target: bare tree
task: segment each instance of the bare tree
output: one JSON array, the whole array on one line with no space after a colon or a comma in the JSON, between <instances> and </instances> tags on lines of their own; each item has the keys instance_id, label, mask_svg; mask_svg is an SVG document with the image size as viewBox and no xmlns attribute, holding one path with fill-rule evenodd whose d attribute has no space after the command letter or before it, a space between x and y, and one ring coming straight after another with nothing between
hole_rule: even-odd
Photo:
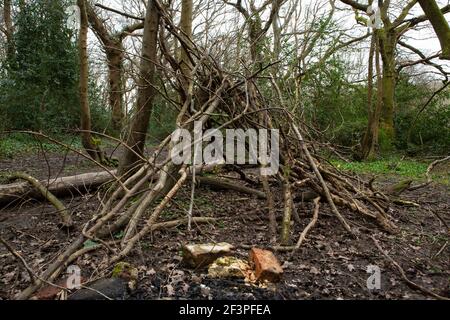
<instances>
[{"instance_id":1,"label":"bare tree","mask_svg":"<svg viewBox=\"0 0 450 320\"><path fill-rule=\"evenodd\" d=\"M153 107L153 102L155 95L154 81L155 76L157 55L157 44L159 24L159 13L154 0L149 0L147 6L144 27L144 31L142 43L142 51L140 65L140 75L138 79L138 89L137 100L132 119L131 126L127 141L128 148L124 150L123 158L121 159L120 168L121 173L123 174L131 170L136 165L140 158L144 153L147 131Z\"/></svg>"},{"instance_id":2,"label":"bare tree","mask_svg":"<svg viewBox=\"0 0 450 320\"><path fill-rule=\"evenodd\" d=\"M88 36L88 21L86 0L77 0L77 3L80 9L80 18L79 47L80 71L80 79L79 83L81 111L81 134L83 146L91 158L99 162L105 162L104 156L99 147L94 140L91 133L91 117L88 94L88 82L89 75L88 52L87 48Z\"/></svg>"},{"instance_id":3,"label":"bare tree","mask_svg":"<svg viewBox=\"0 0 450 320\"><path fill-rule=\"evenodd\" d=\"M87 4L87 9L89 21L92 29L101 42L106 55L108 67L109 95L109 105L112 112L112 126L115 131L120 132L123 126L125 114L123 100L124 100L123 95L124 90L123 77L124 72L123 67L125 56L125 51L123 45L124 39L135 31L143 28L144 24L142 21L126 26L119 32L115 33L109 31L104 21L99 16L91 5Z\"/></svg>"},{"instance_id":4,"label":"bare tree","mask_svg":"<svg viewBox=\"0 0 450 320\"><path fill-rule=\"evenodd\" d=\"M395 98L395 91L397 75L396 68L396 51L399 40L406 32L413 29L419 24L428 20L428 16L424 15L407 19L411 9L417 4L418 0L409 0L400 10L400 12L395 19L392 19L391 5L391 1L386 1L378 0L378 5L383 25L381 29L378 33L378 37L382 62L382 91L378 93L382 95L383 105L381 113L381 121L380 125L389 140L393 141L395 135L394 124ZM357 18L358 22L368 26L367 20L359 16L358 11L368 12L369 5L363 4L353 0L341 0L341 2L351 6L357 14ZM446 6L439 10L443 14L450 12L450 6Z\"/></svg>"}]
</instances>

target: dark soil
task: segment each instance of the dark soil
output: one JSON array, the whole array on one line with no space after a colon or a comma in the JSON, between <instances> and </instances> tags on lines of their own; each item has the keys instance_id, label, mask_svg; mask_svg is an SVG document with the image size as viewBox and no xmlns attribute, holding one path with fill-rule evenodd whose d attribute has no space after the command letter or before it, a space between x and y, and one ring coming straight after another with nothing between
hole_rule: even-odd
<instances>
[{"instance_id":1,"label":"dark soil","mask_svg":"<svg viewBox=\"0 0 450 320\"><path fill-rule=\"evenodd\" d=\"M375 246L370 236L374 236L385 250L403 269L410 280L442 296L450 297L449 231L437 216L450 224L450 191L448 186L433 184L423 189L404 193L401 198L419 203L420 207L409 207L392 205L390 213L401 232L395 235L389 235L380 230L373 222L342 209L344 215L359 232L358 239L353 238L343 229L326 204L321 204L319 222L309 235L301 250L291 259L289 253L275 253L285 268L284 280L275 286L257 287L240 280L220 280L208 278L206 270L191 270L181 266L180 247L186 242L229 242L237 247L236 256L247 259L250 246L268 247L268 222L266 218L265 202L245 195L222 191L218 192L200 186L196 194L194 216L207 216L221 219L215 225L197 225L192 233L188 233L185 227L158 231L142 240L126 260L139 269L139 279L136 290L130 294L129 299L432 299L421 292L408 287L396 268L385 258ZM0 209L0 235L12 245L36 272L44 270L81 230L83 223L90 219L99 207L99 201L95 193L83 197L62 199L73 215L77 229L69 233L58 228L58 218L53 207L44 203L26 202L18 206ZM70 154L66 157L55 154L45 156L41 154L10 160L0 160L0 172L24 170L41 179L49 177L95 171L92 165L79 156ZM0 299L9 299L29 284L28 274L4 247L0 245ZM91 280L107 277L109 273L99 273L97 266L107 258L107 251L102 249L92 254L81 257L76 263L81 269L85 278ZM161 220L171 220L184 217L189 204L190 189L186 186L163 213ZM296 202L296 207L302 223L293 226L292 241L296 241L300 233L309 222L312 215L312 204ZM368 265L377 265L381 270L381 290L369 290L366 283L370 275L367 271ZM278 216L282 215L282 200L279 186L271 185L277 200ZM398 181L396 177L386 177L381 186Z\"/></svg>"}]
</instances>

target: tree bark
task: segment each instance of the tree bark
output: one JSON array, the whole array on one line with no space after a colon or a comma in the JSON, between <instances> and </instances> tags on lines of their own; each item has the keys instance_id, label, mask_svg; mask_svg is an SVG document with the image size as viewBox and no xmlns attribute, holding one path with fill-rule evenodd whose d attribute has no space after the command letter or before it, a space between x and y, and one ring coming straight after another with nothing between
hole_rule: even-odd
<instances>
[{"instance_id":1,"label":"tree bark","mask_svg":"<svg viewBox=\"0 0 450 320\"><path fill-rule=\"evenodd\" d=\"M375 118L374 120L375 113L373 109L373 63L375 52L375 48L376 42L375 35L373 35L372 38L369 55L368 74L368 125L366 131L361 144L361 159L367 159L372 157L374 152L374 148L373 148L375 136L374 133L374 126ZM376 126L378 129L378 122Z\"/></svg>"},{"instance_id":2,"label":"tree bark","mask_svg":"<svg viewBox=\"0 0 450 320\"><path fill-rule=\"evenodd\" d=\"M383 88L381 78L380 55L378 39L377 35L374 33L372 41L369 58L369 71L368 76L369 80L368 91L368 126L362 142L362 159L372 159L376 157L379 140L379 133L380 119L382 108L382 104ZM376 61L377 93L377 99L375 109L373 106L373 62L374 56Z\"/></svg>"},{"instance_id":3,"label":"tree bark","mask_svg":"<svg viewBox=\"0 0 450 320\"><path fill-rule=\"evenodd\" d=\"M396 70L395 67L395 50L397 43L397 38L398 36L395 30L389 30L386 32L382 32L380 39L380 50L383 62L382 92L383 106L381 121L381 127L384 131L386 137L391 143L395 137L394 121L395 103Z\"/></svg>"},{"instance_id":4,"label":"tree bark","mask_svg":"<svg viewBox=\"0 0 450 320\"><path fill-rule=\"evenodd\" d=\"M87 45L88 25L88 21L86 4L86 0L77 0L77 3L80 9L80 21L79 44L80 73L79 86L81 113L81 137L83 146L91 158L99 162L104 162L104 158L98 146L95 144L91 134L91 116L88 95L88 81L89 73L88 58Z\"/></svg>"},{"instance_id":5,"label":"tree bark","mask_svg":"<svg viewBox=\"0 0 450 320\"><path fill-rule=\"evenodd\" d=\"M14 31L12 19L11 0L4 0L4 6L3 11L5 27L5 32L7 43L7 58L11 60L14 56L14 50L15 52L13 37Z\"/></svg>"},{"instance_id":6,"label":"tree bark","mask_svg":"<svg viewBox=\"0 0 450 320\"><path fill-rule=\"evenodd\" d=\"M118 41L119 42L115 42L113 46L109 47L106 53L108 64L109 90L109 104L111 109L112 115L112 126L115 132L120 132L123 126L125 115L123 104L123 85L122 81L123 77L123 70L124 52L123 48L122 43Z\"/></svg>"},{"instance_id":7,"label":"tree bark","mask_svg":"<svg viewBox=\"0 0 450 320\"><path fill-rule=\"evenodd\" d=\"M143 157L146 138L156 90L154 89L157 53L157 41L159 25L159 12L153 0L149 0L147 6L142 47L142 54L140 68L140 76L138 80L138 91L137 104L135 108L130 131L127 141L128 146L133 150L125 149L124 154L121 160L119 173L123 174L127 173L137 165L139 161L139 155Z\"/></svg>"},{"instance_id":8,"label":"tree bark","mask_svg":"<svg viewBox=\"0 0 450 320\"><path fill-rule=\"evenodd\" d=\"M188 44L191 38L192 40L193 7L193 0L182 0L182 7L180 24L180 28L182 32L181 36ZM181 57L180 66L183 77L182 85L185 93L187 93L189 86L192 81L192 75L193 65L189 53L184 46L181 45ZM182 103L184 103L184 99L182 99Z\"/></svg>"},{"instance_id":9,"label":"tree bark","mask_svg":"<svg viewBox=\"0 0 450 320\"><path fill-rule=\"evenodd\" d=\"M101 42L106 54L108 69L109 91L109 105L111 110L112 116L111 118L114 131L119 132L122 130L125 114L123 104L123 64L125 56L124 49L122 43L122 39L120 35L116 36L110 34L103 22L98 16L93 8L87 3L87 8L88 18L92 29Z\"/></svg>"},{"instance_id":10,"label":"tree bark","mask_svg":"<svg viewBox=\"0 0 450 320\"><path fill-rule=\"evenodd\" d=\"M435 0L419 0L420 5L431 23L439 39L441 46L442 50L441 59L450 60L450 28L448 23L444 15Z\"/></svg>"}]
</instances>

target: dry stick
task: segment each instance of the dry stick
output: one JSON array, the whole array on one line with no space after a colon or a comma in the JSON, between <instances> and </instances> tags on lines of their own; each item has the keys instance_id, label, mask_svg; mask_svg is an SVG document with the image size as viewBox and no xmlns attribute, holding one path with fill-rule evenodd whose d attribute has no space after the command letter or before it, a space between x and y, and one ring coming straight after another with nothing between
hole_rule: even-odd
<instances>
[{"instance_id":1,"label":"dry stick","mask_svg":"<svg viewBox=\"0 0 450 320\"><path fill-rule=\"evenodd\" d=\"M285 180L284 185L284 213L282 225L281 240L282 245L287 245L289 244L290 236L290 230L292 215L293 204L293 200L291 188L291 185L289 181L289 177L285 177L284 180ZM272 225L272 220L271 223Z\"/></svg>"},{"instance_id":2,"label":"dry stick","mask_svg":"<svg viewBox=\"0 0 450 320\"><path fill-rule=\"evenodd\" d=\"M384 256L387 259L396 267L404 281L411 287L418 290L422 291L422 292L440 300L450 300L449 298L441 296L415 283L408 279L404 271L400 265L391 257L385 252L376 239L372 236L370 236L375 245L378 249Z\"/></svg>"},{"instance_id":3,"label":"dry stick","mask_svg":"<svg viewBox=\"0 0 450 320\"><path fill-rule=\"evenodd\" d=\"M41 277L35 283L24 290L18 294L15 298L17 300L24 300L29 299L34 292L41 287L42 284L53 275L54 272L58 270L63 263L82 245L86 238L82 235L80 235L66 250L63 254L58 257L47 269Z\"/></svg>"},{"instance_id":4,"label":"dry stick","mask_svg":"<svg viewBox=\"0 0 450 320\"><path fill-rule=\"evenodd\" d=\"M314 201L314 212L313 217L311 221L301 234L299 239L291 255L295 254L295 252L299 250L305 239L309 231L314 227L318 220L319 215L320 203L321 197L317 197Z\"/></svg>"},{"instance_id":5,"label":"dry stick","mask_svg":"<svg viewBox=\"0 0 450 320\"><path fill-rule=\"evenodd\" d=\"M115 263L127 255L133 248L136 242L138 241L152 229L152 227L162 211L179 190L187 178L187 171L185 166L182 170L180 179L178 181L174 186L167 194L160 204L156 207L149 219L148 218L147 224L141 231L131 238L128 241L123 249L119 254L112 258L111 263Z\"/></svg>"},{"instance_id":6,"label":"dry stick","mask_svg":"<svg viewBox=\"0 0 450 320\"><path fill-rule=\"evenodd\" d=\"M431 172L436 165L443 162L448 161L450 160L450 156L448 156L442 159L439 159L431 163L427 169L426 173L427 181L424 183L408 188L409 191L413 191L427 186L431 184L432 183L432 179Z\"/></svg>"},{"instance_id":7,"label":"dry stick","mask_svg":"<svg viewBox=\"0 0 450 320\"><path fill-rule=\"evenodd\" d=\"M307 157L309 163L315 174L319 180L328 202L333 212L337 217L347 231L353 234L353 231L344 218L340 213L337 208L333 200L328 187L314 161L306 145L302 135L300 131L296 125L292 116L288 112L288 115L292 123L292 126L298 139L300 142L302 149ZM276 89L278 96L282 102L282 97L281 92L275 81L274 82L272 78L272 82Z\"/></svg>"},{"instance_id":8,"label":"dry stick","mask_svg":"<svg viewBox=\"0 0 450 320\"><path fill-rule=\"evenodd\" d=\"M45 283L51 286L56 287L62 290L66 290L66 288L60 286L52 283L51 282L44 279L35 274L31 268L28 265L25 260L21 257L19 253L12 248L8 243L7 241L0 237L0 241L15 258L20 261L28 273L33 284L32 286L37 286L37 288L43 283Z\"/></svg>"},{"instance_id":9,"label":"dry stick","mask_svg":"<svg viewBox=\"0 0 450 320\"><path fill-rule=\"evenodd\" d=\"M298 128L295 124L292 124L295 132L300 142L302 149L307 157L309 163L315 174L318 178L328 202L333 212L337 217L347 231L353 234L353 231L344 218L339 212L333 200L328 187L316 165L308 149L305 144L303 137ZM292 120L293 123L293 119Z\"/></svg>"},{"instance_id":10,"label":"dry stick","mask_svg":"<svg viewBox=\"0 0 450 320\"><path fill-rule=\"evenodd\" d=\"M53 195L43 184L33 177L24 173L17 172L12 175L13 178L19 178L27 181L35 187L58 211L61 217L63 226L69 228L73 226L73 221L67 209L62 202Z\"/></svg>"},{"instance_id":11,"label":"dry stick","mask_svg":"<svg viewBox=\"0 0 450 320\"><path fill-rule=\"evenodd\" d=\"M36 283L36 278L34 273L22 256L10 246L8 242L1 237L0 236L0 241L13 256L22 264L28 273L32 282L35 283Z\"/></svg>"},{"instance_id":12,"label":"dry stick","mask_svg":"<svg viewBox=\"0 0 450 320\"><path fill-rule=\"evenodd\" d=\"M317 222L319 217L319 213L320 203L321 197L317 197L314 201L314 210L313 219L303 231L300 236L299 240L295 246L277 246L273 248L276 251L283 252L292 251L291 256L292 257L300 248L306 238L307 235L310 230L314 227Z\"/></svg>"},{"instance_id":13,"label":"dry stick","mask_svg":"<svg viewBox=\"0 0 450 320\"><path fill-rule=\"evenodd\" d=\"M84 286L82 284L81 288L87 290L94 292L100 295L106 299L106 300L113 301L114 299L106 295L98 290L95 289L90 287Z\"/></svg>"},{"instance_id":14,"label":"dry stick","mask_svg":"<svg viewBox=\"0 0 450 320\"><path fill-rule=\"evenodd\" d=\"M235 184L226 179L209 177L203 176L199 176L201 177L197 177L197 181L202 185L206 185L221 189L231 190L250 195L253 195L260 199L267 199L267 194L259 190L251 188L241 185Z\"/></svg>"},{"instance_id":15,"label":"dry stick","mask_svg":"<svg viewBox=\"0 0 450 320\"><path fill-rule=\"evenodd\" d=\"M192 232L192 223L194 204L195 199L196 181L196 171L197 171L194 166L192 172L191 191L189 208L188 213L188 232ZM193 165L196 166L198 147L196 143L194 146L194 150Z\"/></svg>"},{"instance_id":16,"label":"dry stick","mask_svg":"<svg viewBox=\"0 0 450 320\"><path fill-rule=\"evenodd\" d=\"M132 207L133 212L127 227L126 228L124 237L122 241L122 248L127 241L133 237L136 228L141 217L146 211L149 205L153 202L156 197L164 188L167 182L168 175L166 171L170 169L168 164L165 168L166 169L160 176L157 182L150 191L143 197L140 200L136 207Z\"/></svg>"},{"instance_id":17,"label":"dry stick","mask_svg":"<svg viewBox=\"0 0 450 320\"><path fill-rule=\"evenodd\" d=\"M436 259L445 249L448 244L448 240L441 248L433 257L433 259Z\"/></svg>"}]
</instances>

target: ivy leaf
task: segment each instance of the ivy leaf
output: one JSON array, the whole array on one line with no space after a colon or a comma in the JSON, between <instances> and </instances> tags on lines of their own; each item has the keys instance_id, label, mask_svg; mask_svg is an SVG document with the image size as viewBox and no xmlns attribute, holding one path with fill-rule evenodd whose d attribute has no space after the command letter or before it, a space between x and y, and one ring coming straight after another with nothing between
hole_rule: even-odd
<instances>
[{"instance_id":1,"label":"ivy leaf","mask_svg":"<svg viewBox=\"0 0 450 320\"><path fill-rule=\"evenodd\" d=\"M94 247L98 245L99 244L91 240L87 240L84 244L84 248L87 249L93 248Z\"/></svg>"},{"instance_id":2,"label":"ivy leaf","mask_svg":"<svg viewBox=\"0 0 450 320\"><path fill-rule=\"evenodd\" d=\"M121 231L120 232L115 234L114 237L116 239L121 240L124 236L125 234L123 230Z\"/></svg>"}]
</instances>

